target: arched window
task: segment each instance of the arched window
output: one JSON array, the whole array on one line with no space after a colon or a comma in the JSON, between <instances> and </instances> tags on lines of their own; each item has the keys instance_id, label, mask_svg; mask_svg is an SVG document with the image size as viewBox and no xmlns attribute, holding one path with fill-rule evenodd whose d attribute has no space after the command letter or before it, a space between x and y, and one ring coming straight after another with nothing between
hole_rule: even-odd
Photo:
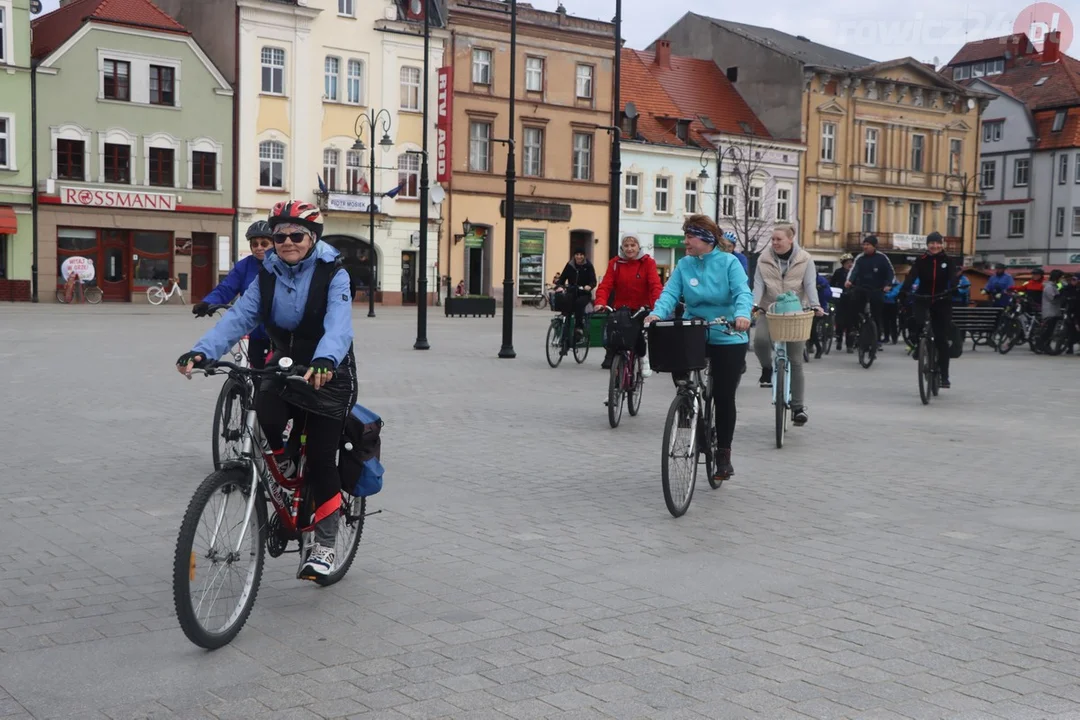
<instances>
[{"instance_id":1,"label":"arched window","mask_svg":"<svg viewBox=\"0 0 1080 720\"><path fill-rule=\"evenodd\" d=\"M276 141L262 141L259 146L260 174L260 188L284 189L285 147L283 143Z\"/></svg>"}]
</instances>

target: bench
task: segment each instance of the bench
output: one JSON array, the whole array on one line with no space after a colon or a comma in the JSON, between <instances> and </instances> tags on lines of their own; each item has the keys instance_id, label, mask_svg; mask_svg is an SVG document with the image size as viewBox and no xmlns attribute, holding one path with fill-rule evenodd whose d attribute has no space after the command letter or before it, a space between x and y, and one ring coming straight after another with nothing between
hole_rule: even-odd
<instances>
[{"instance_id":1,"label":"bench","mask_svg":"<svg viewBox=\"0 0 1080 720\"><path fill-rule=\"evenodd\" d=\"M990 339L1004 308L987 305L980 306L953 306L952 311L952 321L955 326L964 332L965 336L970 337L973 351L978 345L990 345Z\"/></svg>"}]
</instances>

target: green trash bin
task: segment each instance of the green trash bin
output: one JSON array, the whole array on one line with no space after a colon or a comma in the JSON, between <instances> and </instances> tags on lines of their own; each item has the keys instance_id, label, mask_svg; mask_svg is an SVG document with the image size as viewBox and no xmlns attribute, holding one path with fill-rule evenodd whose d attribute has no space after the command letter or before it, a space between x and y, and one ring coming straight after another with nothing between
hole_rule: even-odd
<instances>
[{"instance_id":1,"label":"green trash bin","mask_svg":"<svg viewBox=\"0 0 1080 720\"><path fill-rule=\"evenodd\" d=\"M595 312L589 316L589 328L590 348L603 347L603 330L608 318L608 311Z\"/></svg>"}]
</instances>

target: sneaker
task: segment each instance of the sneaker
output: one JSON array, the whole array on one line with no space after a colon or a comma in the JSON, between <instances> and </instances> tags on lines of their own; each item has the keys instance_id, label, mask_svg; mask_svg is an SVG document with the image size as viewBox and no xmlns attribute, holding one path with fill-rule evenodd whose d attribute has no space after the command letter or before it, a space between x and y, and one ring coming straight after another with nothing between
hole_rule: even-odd
<instances>
[{"instance_id":1,"label":"sneaker","mask_svg":"<svg viewBox=\"0 0 1080 720\"><path fill-rule=\"evenodd\" d=\"M793 411L793 425L797 427L803 427L808 421L808 414L805 408L798 408Z\"/></svg>"},{"instance_id":2,"label":"sneaker","mask_svg":"<svg viewBox=\"0 0 1080 720\"><path fill-rule=\"evenodd\" d=\"M608 370L610 370L612 365L612 361L610 359L605 359L602 363L601 365L601 369Z\"/></svg>"},{"instance_id":3,"label":"sneaker","mask_svg":"<svg viewBox=\"0 0 1080 720\"><path fill-rule=\"evenodd\" d=\"M648 357L642 357L642 377L647 378L652 377L653 373Z\"/></svg>"},{"instance_id":4,"label":"sneaker","mask_svg":"<svg viewBox=\"0 0 1080 720\"><path fill-rule=\"evenodd\" d=\"M298 469L296 464L293 460L286 458L277 460L277 464L278 470L284 479L291 479L295 478Z\"/></svg>"},{"instance_id":5,"label":"sneaker","mask_svg":"<svg viewBox=\"0 0 1080 720\"><path fill-rule=\"evenodd\" d=\"M951 388L951 381L947 378L943 378L940 383L939 387L942 389L947 389Z\"/></svg>"},{"instance_id":6,"label":"sneaker","mask_svg":"<svg viewBox=\"0 0 1080 720\"><path fill-rule=\"evenodd\" d=\"M763 368L759 382L759 386L762 388L772 388L772 367L768 368Z\"/></svg>"},{"instance_id":7,"label":"sneaker","mask_svg":"<svg viewBox=\"0 0 1080 720\"><path fill-rule=\"evenodd\" d=\"M313 579L317 577L326 577L334 571L335 552L333 548L316 543L309 554L298 575L298 579Z\"/></svg>"}]
</instances>

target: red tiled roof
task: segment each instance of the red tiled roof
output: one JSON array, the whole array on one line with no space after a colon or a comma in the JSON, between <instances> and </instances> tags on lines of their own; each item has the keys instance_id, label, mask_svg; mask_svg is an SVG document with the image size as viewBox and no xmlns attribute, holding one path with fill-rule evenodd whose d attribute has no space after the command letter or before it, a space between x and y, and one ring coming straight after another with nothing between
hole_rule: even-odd
<instances>
[{"instance_id":1,"label":"red tiled roof","mask_svg":"<svg viewBox=\"0 0 1080 720\"><path fill-rule=\"evenodd\" d=\"M32 21L32 57L37 58L44 57L62 45L86 22L93 21L168 32L188 34L187 29L149 0L76 0Z\"/></svg>"},{"instance_id":2,"label":"red tiled roof","mask_svg":"<svg viewBox=\"0 0 1080 720\"><path fill-rule=\"evenodd\" d=\"M966 43L949 62L948 66L1004 57L1011 38L1018 47L1030 47L1030 42L1024 33L983 39Z\"/></svg>"},{"instance_id":3,"label":"red tiled roof","mask_svg":"<svg viewBox=\"0 0 1080 720\"><path fill-rule=\"evenodd\" d=\"M669 68L657 65L655 52L624 49L620 92L622 104L632 100L639 111L638 132L649 142L676 145L711 145L704 135L716 133L747 134L740 123L746 123L753 135L762 138L772 137L725 75L714 62L671 55ZM689 144L676 137L672 118L691 119ZM713 127L708 127L701 118L706 118Z\"/></svg>"},{"instance_id":4,"label":"red tiled roof","mask_svg":"<svg viewBox=\"0 0 1080 720\"><path fill-rule=\"evenodd\" d=\"M1013 67L1007 67L1003 74L995 76L991 79L983 78L994 85L1003 88L1034 110L1045 108L1073 105L1080 105L1080 62L1068 56L1062 56L1057 62L1043 63L1040 56L1020 59ZM1035 84L1044 78L1040 85Z\"/></svg>"},{"instance_id":5,"label":"red tiled roof","mask_svg":"<svg viewBox=\"0 0 1080 720\"><path fill-rule=\"evenodd\" d=\"M1066 117L1062 129L1058 132L1053 132L1053 123L1059 110L1044 110L1034 113L1037 141L1036 149L1041 150L1080 147L1080 108L1075 108L1065 109Z\"/></svg>"}]
</instances>

